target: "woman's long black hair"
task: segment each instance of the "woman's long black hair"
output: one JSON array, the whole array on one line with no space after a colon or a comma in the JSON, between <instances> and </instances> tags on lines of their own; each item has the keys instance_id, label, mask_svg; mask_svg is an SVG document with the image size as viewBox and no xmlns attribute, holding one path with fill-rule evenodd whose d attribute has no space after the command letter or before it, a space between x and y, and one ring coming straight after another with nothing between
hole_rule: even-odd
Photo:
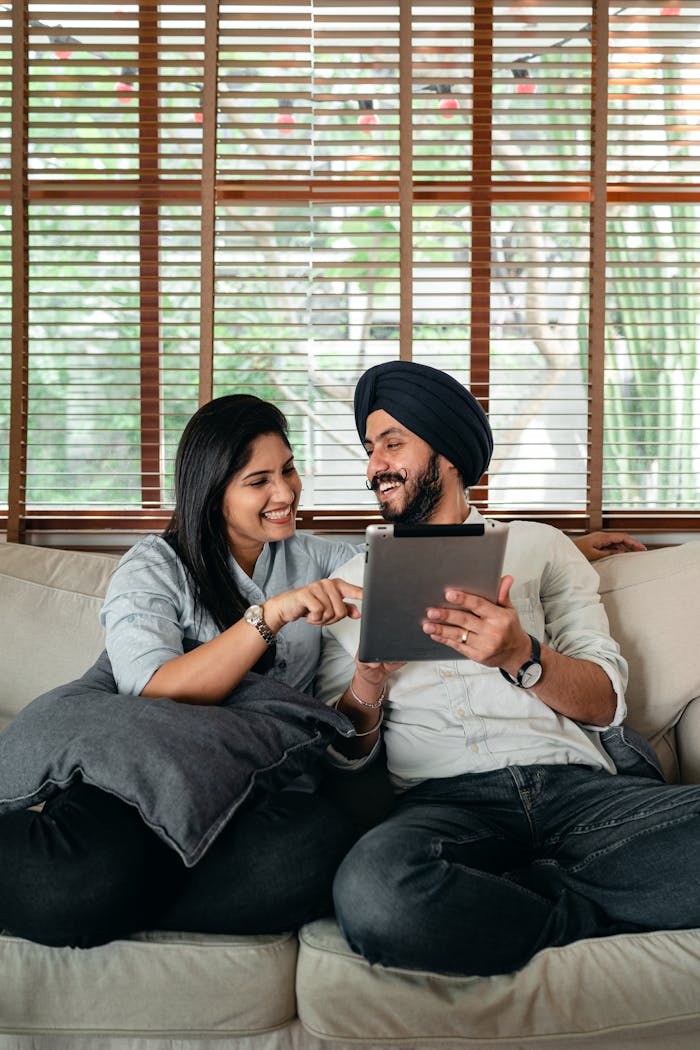
<instances>
[{"instance_id":1,"label":"woman's long black hair","mask_svg":"<svg viewBox=\"0 0 700 1050\"><path fill-rule=\"evenodd\" d=\"M233 394L217 398L201 407L187 423L178 446L175 467L175 509L163 536L176 552L184 565L191 581L196 609L207 609L222 632L240 619L248 604L238 589L229 568L230 553L222 510L224 492L232 476L245 467L252 454L252 443L261 435L278 434L289 448L287 419L275 405L251 395Z\"/></svg>"}]
</instances>

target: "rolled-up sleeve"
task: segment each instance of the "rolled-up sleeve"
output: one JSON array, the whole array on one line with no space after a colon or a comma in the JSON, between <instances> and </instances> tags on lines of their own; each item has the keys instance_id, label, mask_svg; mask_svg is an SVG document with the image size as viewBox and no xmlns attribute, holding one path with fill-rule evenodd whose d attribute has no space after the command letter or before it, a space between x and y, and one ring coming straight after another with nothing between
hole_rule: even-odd
<instances>
[{"instance_id":1,"label":"rolled-up sleeve","mask_svg":"<svg viewBox=\"0 0 700 1050\"><path fill-rule=\"evenodd\" d=\"M626 714L625 690L628 676L627 664L616 641L610 635L608 618L598 592L599 578L595 570L571 541L557 530L552 529L550 555L544 564L540 587L540 598L544 611L546 636L551 647L561 654L577 659L586 660L601 667L610 680L617 697L616 710L612 725L620 725Z\"/></svg>"},{"instance_id":2,"label":"rolled-up sleeve","mask_svg":"<svg viewBox=\"0 0 700 1050\"><path fill-rule=\"evenodd\" d=\"M100 616L106 632L106 646L119 691L138 696L156 670L169 660L183 654L183 611L187 589L180 564L174 553L163 541L150 542L150 537L141 541L124 556L111 579Z\"/></svg>"}]
</instances>

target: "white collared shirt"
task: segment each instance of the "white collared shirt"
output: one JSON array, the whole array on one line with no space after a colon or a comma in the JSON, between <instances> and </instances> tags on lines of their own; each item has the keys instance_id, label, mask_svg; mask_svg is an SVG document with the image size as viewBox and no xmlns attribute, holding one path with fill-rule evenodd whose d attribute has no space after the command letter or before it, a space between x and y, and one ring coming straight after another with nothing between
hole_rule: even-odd
<instances>
[{"instance_id":1,"label":"white collared shirt","mask_svg":"<svg viewBox=\"0 0 700 1050\"><path fill-rule=\"evenodd\" d=\"M447 656L444 660L408 663L389 677L383 731L389 770L398 786L406 787L426 779L489 771L511 765L556 764L582 764L616 772L611 761L599 742L597 728L584 726L550 709L536 697L536 691L510 685L496 669ZM598 595L598 575L571 541L561 531L535 522L511 522L503 572L515 578L509 597L518 612L523 629L558 652L598 664L608 674L618 698L613 725L619 724L627 713L624 697L628 669L616 642L610 637L606 613ZM353 676L360 622L346 619L324 630L321 662L316 682L316 694L330 704L341 696ZM353 583L362 584L364 555L359 555L337 570L337 575ZM467 520L472 523L484 520L473 507Z\"/></svg>"}]
</instances>

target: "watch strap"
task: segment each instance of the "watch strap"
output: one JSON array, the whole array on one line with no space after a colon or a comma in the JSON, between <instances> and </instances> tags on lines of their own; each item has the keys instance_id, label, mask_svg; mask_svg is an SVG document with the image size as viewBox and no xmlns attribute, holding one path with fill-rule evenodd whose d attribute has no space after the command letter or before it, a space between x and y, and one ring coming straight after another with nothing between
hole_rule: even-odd
<instances>
[{"instance_id":1,"label":"watch strap","mask_svg":"<svg viewBox=\"0 0 700 1050\"><path fill-rule=\"evenodd\" d=\"M499 667L499 670L505 679L512 684L520 688L523 688L522 680L524 675L528 668L534 664L539 664L541 667L541 648L539 640L533 635L527 634L531 642L531 656L519 669L516 677L511 676L505 669Z\"/></svg>"},{"instance_id":2,"label":"watch strap","mask_svg":"<svg viewBox=\"0 0 700 1050\"><path fill-rule=\"evenodd\" d=\"M244 615L246 622L256 629L268 646L275 644L276 639L274 633L265 621L262 615L262 608L251 606ZM254 616L250 614L255 610Z\"/></svg>"}]
</instances>

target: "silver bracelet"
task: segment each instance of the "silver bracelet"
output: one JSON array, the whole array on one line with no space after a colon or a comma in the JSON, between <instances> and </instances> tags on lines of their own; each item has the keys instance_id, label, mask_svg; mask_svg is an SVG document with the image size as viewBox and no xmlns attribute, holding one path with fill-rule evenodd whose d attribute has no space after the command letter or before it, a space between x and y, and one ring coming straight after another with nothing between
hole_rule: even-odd
<instances>
[{"instance_id":1,"label":"silver bracelet","mask_svg":"<svg viewBox=\"0 0 700 1050\"><path fill-rule=\"evenodd\" d=\"M355 737L365 737L372 734L379 729L382 724L384 720L384 712L382 708L378 720L375 725L370 728L370 729L363 732L355 732Z\"/></svg>"},{"instance_id":2,"label":"silver bracelet","mask_svg":"<svg viewBox=\"0 0 700 1050\"><path fill-rule=\"evenodd\" d=\"M379 709L382 705L383 702L386 697L386 685L383 686L381 693L377 701L373 703L370 703L361 699L354 690L351 683L348 687L350 693L353 699L364 708L373 709Z\"/></svg>"}]
</instances>

